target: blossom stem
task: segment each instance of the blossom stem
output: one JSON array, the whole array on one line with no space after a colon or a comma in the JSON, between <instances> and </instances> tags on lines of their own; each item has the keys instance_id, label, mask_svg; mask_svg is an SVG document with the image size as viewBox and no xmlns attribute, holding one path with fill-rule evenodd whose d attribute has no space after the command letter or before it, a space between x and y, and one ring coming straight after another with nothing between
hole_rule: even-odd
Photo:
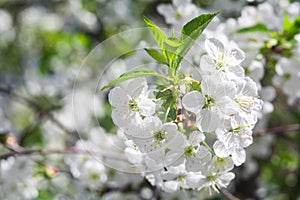
<instances>
[{"instance_id":1,"label":"blossom stem","mask_svg":"<svg viewBox=\"0 0 300 200\"><path fill-rule=\"evenodd\" d=\"M215 153L211 148L206 142L207 141L202 141L202 143L203 143L205 147L207 147L210 152L214 155L215 155Z\"/></svg>"},{"instance_id":2,"label":"blossom stem","mask_svg":"<svg viewBox=\"0 0 300 200\"><path fill-rule=\"evenodd\" d=\"M155 73L155 76L163 78L168 81L172 81L172 79L162 74L157 73L156 75Z\"/></svg>"}]
</instances>

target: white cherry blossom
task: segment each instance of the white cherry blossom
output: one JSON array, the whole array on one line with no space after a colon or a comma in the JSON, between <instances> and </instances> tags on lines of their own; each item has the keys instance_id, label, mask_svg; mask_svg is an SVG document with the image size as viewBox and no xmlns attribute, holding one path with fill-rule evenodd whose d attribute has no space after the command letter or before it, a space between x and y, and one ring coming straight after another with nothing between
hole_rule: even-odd
<instances>
[{"instance_id":1,"label":"white cherry blossom","mask_svg":"<svg viewBox=\"0 0 300 200\"><path fill-rule=\"evenodd\" d=\"M146 80L142 78L137 78L139 79L134 79L129 81L126 86L120 87L116 87L110 91L109 96L109 102L114 108L112 112L112 118L115 124L121 127L126 127L132 124L137 124L141 123L142 117L140 116L151 116L155 111L155 104L148 96L147 92L148 86L147 88Z\"/></svg>"},{"instance_id":2,"label":"white cherry blossom","mask_svg":"<svg viewBox=\"0 0 300 200\"><path fill-rule=\"evenodd\" d=\"M236 103L232 100L236 92L236 88L234 83L230 81L224 81L220 82L220 76L204 76L201 83L202 89L202 94L197 91L193 91L185 95L182 100L183 105L187 110L195 113L197 117L197 122L200 129L206 132L211 132L215 130L219 126L226 126L226 121L230 115L236 114L237 107Z\"/></svg>"}]
</instances>

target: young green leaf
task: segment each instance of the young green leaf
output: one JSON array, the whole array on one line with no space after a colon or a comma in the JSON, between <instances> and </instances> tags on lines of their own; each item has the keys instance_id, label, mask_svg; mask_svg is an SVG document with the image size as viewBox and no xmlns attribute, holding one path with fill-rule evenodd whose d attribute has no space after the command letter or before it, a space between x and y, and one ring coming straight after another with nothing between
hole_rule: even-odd
<instances>
[{"instance_id":1,"label":"young green leaf","mask_svg":"<svg viewBox=\"0 0 300 200\"><path fill-rule=\"evenodd\" d=\"M175 69L176 70L178 70L180 64L183 58L187 53L193 45L196 40L197 40L204 30L213 19L218 13L214 13L210 14L204 14L197 17L193 19L183 26L181 33L181 35L182 45L177 49L175 53L175 57L172 58L171 63L171 67Z\"/></svg>"},{"instance_id":2,"label":"young green leaf","mask_svg":"<svg viewBox=\"0 0 300 200\"><path fill-rule=\"evenodd\" d=\"M197 17L193 19L184 25L181 32L181 36L183 40L187 37L189 37L195 40L199 37L206 27L218 13L218 12L216 13L208 14L204 14Z\"/></svg>"},{"instance_id":3,"label":"young green leaf","mask_svg":"<svg viewBox=\"0 0 300 200\"><path fill-rule=\"evenodd\" d=\"M243 28L240 29L235 32L237 33L241 33L239 34L246 33L257 32L266 33L270 33L272 32L265 24L259 23L258 24L251 26Z\"/></svg>"},{"instance_id":4,"label":"young green leaf","mask_svg":"<svg viewBox=\"0 0 300 200\"><path fill-rule=\"evenodd\" d=\"M166 34L153 22L144 16L144 20L149 28L150 28L150 30L159 47L163 52L164 49L164 44L165 40L169 39L168 38Z\"/></svg>"},{"instance_id":5,"label":"young green leaf","mask_svg":"<svg viewBox=\"0 0 300 200\"><path fill-rule=\"evenodd\" d=\"M181 40L175 37L171 37L169 38L164 42L170 46L175 47L177 47L181 45Z\"/></svg>"},{"instance_id":6,"label":"young green leaf","mask_svg":"<svg viewBox=\"0 0 300 200\"><path fill-rule=\"evenodd\" d=\"M292 38L299 33L300 33L300 16L295 19L293 20L295 21L290 21L290 19L287 13L286 15L285 13L284 18L283 27L283 31L284 37L288 40L294 39Z\"/></svg>"},{"instance_id":7,"label":"young green leaf","mask_svg":"<svg viewBox=\"0 0 300 200\"><path fill-rule=\"evenodd\" d=\"M291 26L291 22L288 14L286 12L284 15L283 27L283 31L286 32L288 32Z\"/></svg>"},{"instance_id":8,"label":"young green leaf","mask_svg":"<svg viewBox=\"0 0 300 200\"><path fill-rule=\"evenodd\" d=\"M148 49L144 48L145 51L154 59L159 62L164 64L168 64L168 62L166 58L161 53L155 49Z\"/></svg>"},{"instance_id":9,"label":"young green leaf","mask_svg":"<svg viewBox=\"0 0 300 200\"><path fill-rule=\"evenodd\" d=\"M116 79L111 82L107 85L101 88L101 90L104 90L110 87L115 86L115 85L130 79L137 78L135 77L147 76L151 75L152 76L164 77L164 75L158 73L152 70L146 69L148 68L141 67L125 73L120 76Z\"/></svg>"}]
</instances>

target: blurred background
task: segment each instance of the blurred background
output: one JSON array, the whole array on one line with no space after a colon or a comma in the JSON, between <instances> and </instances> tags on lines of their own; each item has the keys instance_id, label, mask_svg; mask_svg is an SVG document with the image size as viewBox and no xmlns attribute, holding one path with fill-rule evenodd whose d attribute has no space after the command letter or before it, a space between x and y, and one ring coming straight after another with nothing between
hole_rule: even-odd
<instances>
[{"instance_id":1,"label":"blurred background","mask_svg":"<svg viewBox=\"0 0 300 200\"><path fill-rule=\"evenodd\" d=\"M195 0L191 1L149 0L0 0L0 195L0 199L167 199L230 199L230 196L222 194L211 197L200 196L196 191L180 191L176 193L168 194L151 185L138 174L126 163L123 152L125 145L119 132L113 124L110 116L111 108L107 100L107 92L98 92L98 82L100 77L102 86L136 65L150 59L135 52L128 54L122 54L129 50L139 48L147 44L151 46L151 36L135 33L134 37L126 36L123 31L144 27L143 16L146 16L162 27L180 31L180 27L190 19L200 14L220 10L219 18L214 20L204 35L218 35L220 32L236 42L250 56L244 63L245 73L256 81L265 104L258 124L254 132L254 144L247 149L247 162L234 170L236 177L227 190L239 199L300 199L300 89L300 50L298 42L300 41L300 8L299 1L276 0ZM278 34L268 35L262 30L246 29L257 24L261 24ZM196 66L203 51L195 49L190 58ZM96 158L85 152L80 140L95 152L102 152ZM245 34L235 35L231 33L241 29ZM92 53L90 52L100 43L104 45ZM103 77L104 69L114 59ZM111 147L112 142L116 147Z\"/></svg>"}]
</instances>

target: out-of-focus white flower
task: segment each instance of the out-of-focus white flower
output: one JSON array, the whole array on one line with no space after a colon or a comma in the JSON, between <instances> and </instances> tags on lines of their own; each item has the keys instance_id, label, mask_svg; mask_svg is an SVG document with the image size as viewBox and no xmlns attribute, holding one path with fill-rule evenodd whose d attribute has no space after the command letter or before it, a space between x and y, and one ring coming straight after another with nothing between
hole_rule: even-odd
<instances>
[{"instance_id":1,"label":"out-of-focus white flower","mask_svg":"<svg viewBox=\"0 0 300 200\"><path fill-rule=\"evenodd\" d=\"M170 4L162 4L157 7L157 11L162 15L163 15L167 23L173 25L180 25L180 26L192 19L192 18L197 16L199 12L197 7L190 1L192 0L172 0L172 5Z\"/></svg>"},{"instance_id":2,"label":"out-of-focus white flower","mask_svg":"<svg viewBox=\"0 0 300 200\"><path fill-rule=\"evenodd\" d=\"M81 176L79 178L84 185L86 185L92 189L96 189L100 187L107 179L107 176L105 172L105 168L101 162L100 164L100 161L95 159L91 159L87 161L86 161L81 168L82 172Z\"/></svg>"},{"instance_id":3,"label":"out-of-focus white flower","mask_svg":"<svg viewBox=\"0 0 300 200\"><path fill-rule=\"evenodd\" d=\"M265 24L271 29L276 30L280 30L281 26L281 22L280 17L276 14L274 9L271 4L270 4L266 2L266 3L259 4L256 8L252 6L248 6L243 9L241 13L241 16L238 20L239 26L242 27L246 27L255 25L259 23L261 23Z\"/></svg>"},{"instance_id":4,"label":"out-of-focus white flower","mask_svg":"<svg viewBox=\"0 0 300 200\"><path fill-rule=\"evenodd\" d=\"M281 87L283 91L288 97L288 102L290 105L294 104L296 100L300 98L300 90L298 86L298 84L300 80L300 67L299 69L300 59L297 57L293 58L289 59L285 58L281 58L276 66L276 71L278 75L273 77L273 84L276 86Z\"/></svg>"},{"instance_id":5,"label":"out-of-focus white flower","mask_svg":"<svg viewBox=\"0 0 300 200\"><path fill-rule=\"evenodd\" d=\"M10 30L12 28L13 24L13 22L11 16L7 11L0 9L0 34Z\"/></svg>"},{"instance_id":6,"label":"out-of-focus white flower","mask_svg":"<svg viewBox=\"0 0 300 200\"><path fill-rule=\"evenodd\" d=\"M38 183L36 179L32 178L31 179L27 179L19 182L17 184L18 191L24 199L30 199L37 198L39 193L38 190Z\"/></svg>"}]
</instances>

